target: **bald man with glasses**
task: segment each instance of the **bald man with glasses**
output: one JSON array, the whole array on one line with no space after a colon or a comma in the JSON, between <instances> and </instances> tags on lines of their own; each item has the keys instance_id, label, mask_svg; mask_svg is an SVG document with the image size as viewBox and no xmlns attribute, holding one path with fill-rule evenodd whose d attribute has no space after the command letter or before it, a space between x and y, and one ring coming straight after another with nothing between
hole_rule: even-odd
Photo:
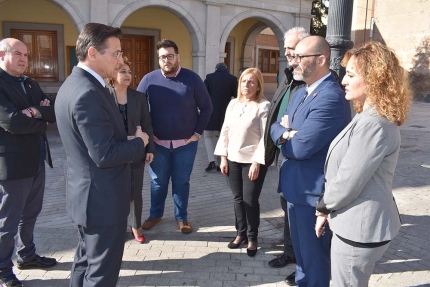
<instances>
[{"instance_id":1,"label":"bald man with glasses","mask_svg":"<svg viewBox=\"0 0 430 287\"><path fill-rule=\"evenodd\" d=\"M329 145L334 138L350 121L350 107L341 88L329 69L330 57L330 47L324 38L317 36L311 36L299 41L291 57L291 64L294 69L294 80L302 81L307 84L296 92L281 119L273 123L271 129L271 136L276 145L280 145L283 158L283 162L280 172L280 188L287 202L288 214L292 243L296 260L296 266L295 283L299 286L313 286L328 287L330 280L330 255L329 251L330 231L327 226L325 234L317 238L314 229L316 219L315 214L315 205L324 188L324 165Z\"/></svg>"}]
</instances>

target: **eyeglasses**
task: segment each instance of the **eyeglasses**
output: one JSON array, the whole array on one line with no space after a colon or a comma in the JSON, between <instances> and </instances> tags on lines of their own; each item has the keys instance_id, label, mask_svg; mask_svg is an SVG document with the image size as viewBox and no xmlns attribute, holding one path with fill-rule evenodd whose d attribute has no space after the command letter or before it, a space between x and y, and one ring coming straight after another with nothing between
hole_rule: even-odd
<instances>
[{"instance_id":1,"label":"eyeglasses","mask_svg":"<svg viewBox=\"0 0 430 287\"><path fill-rule=\"evenodd\" d=\"M158 57L159 61L165 61L167 58L167 60L171 60L174 59L175 56L177 56L177 54L168 54L166 55L162 55Z\"/></svg>"},{"instance_id":2,"label":"eyeglasses","mask_svg":"<svg viewBox=\"0 0 430 287\"><path fill-rule=\"evenodd\" d=\"M114 56L118 59L122 57L123 53L122 51L118 51L112 52L108 50L104 50L106 51L113 55Z\"/></svg>"},{"instance_id":3,"label":"eyeglasses","mask_svg":"<svg viewBox=\"0 0 430 287\"><path fill-rule=\"evenodd\" d=\"M297 62L297 63L301 63L302 58L310 57L315 56L322 56L322 54L314 54L312 55L291 55L291 59L294 60L298 61Z\"/></svg>"}]
</instances>

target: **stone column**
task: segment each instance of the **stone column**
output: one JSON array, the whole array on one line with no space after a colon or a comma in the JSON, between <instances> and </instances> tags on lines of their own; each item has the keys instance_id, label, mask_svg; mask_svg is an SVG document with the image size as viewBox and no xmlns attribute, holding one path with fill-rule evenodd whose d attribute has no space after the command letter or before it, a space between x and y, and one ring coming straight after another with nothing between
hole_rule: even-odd
<instances>
[{"instance_id":1,"label":"stone column","mask_svg":"<svg viewBox=\"0 0 430 287\"><path fill-rule=\"evenodd\" d=\"M345 74L345 69L340 64L346 51L354 46L351 40L351 30L353 6L353 0L330 0L327 29L326 40L330 44L331 50L330 68L338 74L340 82Z\"/></svg>"},{"instance_id":2,"label":"stone column","mask_svg":"<svg viewBox=\"0 0 430 287\"><path fill-rule=\"evenodd\" d=\"M205 33L206 37L206 45L205 74L211 73L215 71L215 67L218 62L220 58L220 44L221 30L220 26L221 18L221 6L224 5L224 1L208 0L204 2L206 2L207 6L206 25L206 29Z\"/></svg>"},{"instance_id":3,"label":"stone column","mask_svg":"<svg viewBox=\"0 0 430 287\"><path fill-rule=\"evenodd\" d=\"M108 20L108 1L106 0L91 0L90 3L90 22L101 23L107 25L109 25Z\"/></svg>"}]
</instances>

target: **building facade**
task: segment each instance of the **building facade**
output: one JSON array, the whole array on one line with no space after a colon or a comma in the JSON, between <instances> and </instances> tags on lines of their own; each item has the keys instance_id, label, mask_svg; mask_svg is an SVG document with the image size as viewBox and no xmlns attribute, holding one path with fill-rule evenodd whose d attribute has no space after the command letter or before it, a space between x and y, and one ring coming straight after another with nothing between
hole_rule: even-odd
<instances>
[{"instance_id":1,"label":"building facade","mask_svg":"<svg viewBox=\"0 0 430 287\"><path fill-rule=\"evenodd\" d=\"M133 85L137 85L142 77L148 72L158 68L158 64L155 46L158 40L165 38L175 41L179 47L182 66L191 69L204 78L206 74L214 71L215 65L219 62L226 62L231 73L237 75L240 68L255 66L255 41L260 32L267 28L273 31L279 50L283 51L283 35L285 31L294 26L310 27L312 1L308 0L261 0L257 1L243 0L0 0L0 38L15 37L22 39L31 49L29 75L39 80L43 89L49 93L55 93L76 63L74 48L79 32L87 22L98 22L122 28L124 35L122 42L123 53L132 61L135 78ZM286 67L287 62L282 52L277 59L277 66L281 71Z\"/></svg>"},{"instance_id":2,"label":"building facade","mask_svg":"<svg viewBox=\"0 0 430 287\"><path fill-rule=\"evenodd\" d=\"M415 91L415 99L424 100L430 102L430 1L426 0L408 0L404 1L392 0L354 0L353 18L352 25L352 39L356 45L360 45L371 40L379 41L394 49L400 60L404 69L408 71L410 75L411 83Z\"/></svg>"}]
</instances>

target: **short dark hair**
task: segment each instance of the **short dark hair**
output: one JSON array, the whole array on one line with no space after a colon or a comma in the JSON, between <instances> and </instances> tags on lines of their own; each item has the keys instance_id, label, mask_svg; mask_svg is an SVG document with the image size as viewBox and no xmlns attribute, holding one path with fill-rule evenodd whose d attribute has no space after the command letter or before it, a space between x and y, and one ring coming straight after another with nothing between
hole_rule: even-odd
<instances>
[{"instance_id":1,"label":"short dark hair","mask_svg":"<svg viewBox=\"0 0 430 287\"><path fill-rule=\"evenodd\" d=\"M76 56L79 61L83 61L86 59L89 48L93 47L103 54L106 48L106 41L108 38L115 37L121 40L122 33L121 29L113 27L98 23L87 23L82 30L80 34L77 39L75 53L76 51Z\"/></svg>"},{"instance_id":2,"label":"short dark hair","mask_svg":"<svg viewBox=\"0 0 430 287\"><path fill-rule=\"evenodd\" d=\"M162 39L161 41L158 41L157 46L157 51L161 48L168 48L172 47L174 50L175 54L179 54L179 51L177 46L176 43L170 40L166 39Z\"/></svg>"}]
</instances>

